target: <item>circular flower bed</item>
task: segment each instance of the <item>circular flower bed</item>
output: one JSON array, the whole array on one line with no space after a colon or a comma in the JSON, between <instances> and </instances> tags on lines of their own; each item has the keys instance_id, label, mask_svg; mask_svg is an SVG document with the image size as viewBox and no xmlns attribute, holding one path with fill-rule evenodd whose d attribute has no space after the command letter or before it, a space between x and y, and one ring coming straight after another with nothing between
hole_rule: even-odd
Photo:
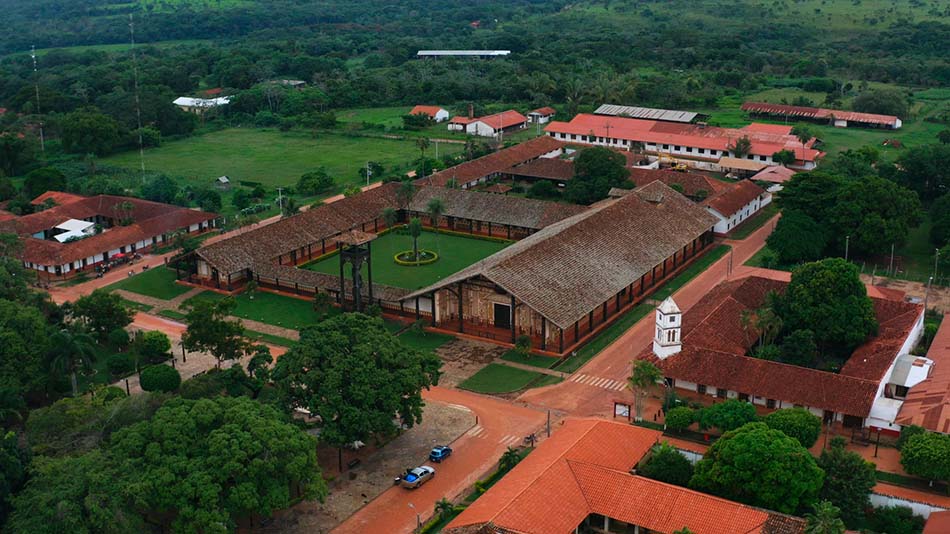
<instances>
[{"instance_id":1,"label":"circular flower bed","mask_svg":"<svg viewBox=\"0 0 950 534\"><path fill-rule=\"evenodd\" d=\"M438 254L433 251L425 249L420 249L418 252L418 260L414 255L412 250L402 251L394 255L394 260L398 265L407 266L415 266L428 265L436 262L439 258Z\"/></svg>"}]
</instances>

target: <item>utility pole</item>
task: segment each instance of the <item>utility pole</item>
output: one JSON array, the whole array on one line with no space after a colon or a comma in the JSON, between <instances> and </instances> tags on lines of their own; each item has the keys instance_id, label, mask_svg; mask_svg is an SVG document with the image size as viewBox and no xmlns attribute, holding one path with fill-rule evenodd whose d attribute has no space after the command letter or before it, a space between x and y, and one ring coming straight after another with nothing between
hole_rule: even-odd
<instances>
[{"instance_id":1,"label":"utility pole","mask_svg":"<svg viewBox=\"0 0 950 534\"><path fill-rule=\"evenodd\" d=\"M34 82L36 102L36 114L39 116L41 112L40 101L40 95L38 87L38 73L35 46L31 46L31 57L33 62ZM42 118L39 119L39 135L41 146L41 151L45 153L45 143L44 128Z\"/></svg>"},{"instance_id":2,"label":"utility pole","mask_svg":"<svg viewBox=\"0 0 950 534\"><path fill-rule=\"evenodd\" d=\"M940 249L939 248L935 249L934 271L933 276L932 278L937 279L938 263L940 251Z\"/></svg>"},{"instance_id":3,"label":"utility pole","mask_svg":"<svg viewBox=\"0 0 950 534\"><path fill-rule=\"evenodd\" d=\"M145 183L145 173L144 150L141 115L141 111L137 67L137 61L135 52L134 25L133 14L129 13L130 42L130 48L133 68L134 90L134 97L135 101L138 131L138 137L140 161L140 166L142 174L142 182Z\"/></svg>"},{"instance_id":4,"label":"utility pole","mask_svg":"<svg viewBox=\"0 0 950 534\"><path fill-rule=\"evenodd\" d=\"M894 260L895 244L892 243L891 250L889 269L888 270L889 276L894 276Z\"/></svg>"},{"instance_id":5,"label":"utility pole","mask_svg":"<svg viewBox=\"0 0 950 534\"><path fill-rule=\"evenodd\" d=\"M846 237L846 242L844 259L847 261L848 260L849 246L849 241L850 237L848 234Z\"/></svg>"},{"instance_id":6,"label":"utility pole","mask_svg":"<svg viewBox=\"0 0 950 534\"><path fill-rule=\"evenodd\" d=\"M277 187L278 193L278 202L279 208L281 215L283 215L282 200L282 192L283 188L281 187Z\"/></svg>"},{"instance_id":7,"label":"utility pole","mask_svg":"<svg viewBox=\"0 0 950 534\"><path fill-rule=\"evenodd\" d=\"M925 293L924 304L925 314L927 310L929 295L931 287L933 281L933 277L930 277L928 281L927 286Z\"/></svg>"},{"instance_id":8,"label":"utility pole","mask_svg":"<svg viewBox=\"0 0 950 534\"><path fill-rule=\"evenodd\" d=\"M435 147L435 158L438 159L439 159L439 141L437 138L435 141L434 139Z\"/></svg>"},{"instance_id":9,"label":"utility pole","mask_svg":"<svg viewBox=\"0 0 950 534\"><path fill-rule=\"evenodd\" d=\"M371 173L370 166L370 162L366 162L366 186L369 186Z\"/></svg>"}]
</instances>

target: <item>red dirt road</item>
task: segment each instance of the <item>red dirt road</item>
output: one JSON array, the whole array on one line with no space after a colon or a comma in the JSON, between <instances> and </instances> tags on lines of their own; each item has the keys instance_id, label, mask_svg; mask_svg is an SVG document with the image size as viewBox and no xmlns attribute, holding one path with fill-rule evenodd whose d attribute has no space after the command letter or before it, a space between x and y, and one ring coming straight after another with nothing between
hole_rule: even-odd
<instances>
[{"instance_id":1,"label":"red dirt road","mask_svg":"<svg viewBox=\"0 0 950 534\"><path fill-rule=\"evenodd\" d=\"M423 523L434 514L434 503L444 497L451 499L469 487L493 467L508 446L521 444L524 436L541 429L546 417L545 413L500 400L457 390L435 387L423 393L423 398L466 407L473 412L473 423L478 416L478 424L452 443L453 455L442 464L432 464L436 469L436 477L415 491L392 486L332 531L336 534L392 534L412 532L416 525L416 513L420 513ZM398 473L376 473L381 477L391 477Z\"/></svg>"},{"instance_id":2,"label":"red dirt road","mask_svg":"<svg viewBox=\"0 0 950 534\"><path fill-rule=\"evenodd\" d=\"M565 412L575 416L593 416L612 417L613 401L620 400L632 404L634 395L623 386L630 373L632 358L652 342L654 317L652 313L643 318L564 382L543 388L528 390L517 399L527 404ZM770 234L778 217L778 215L742 241L724 241L732 247L732 252L719 260L675 293L674 298L681 309L687 310L697 302L712 288L725 279L749 274L739 267L764 246L766 237Z\"/></svg>"}]
</instances>

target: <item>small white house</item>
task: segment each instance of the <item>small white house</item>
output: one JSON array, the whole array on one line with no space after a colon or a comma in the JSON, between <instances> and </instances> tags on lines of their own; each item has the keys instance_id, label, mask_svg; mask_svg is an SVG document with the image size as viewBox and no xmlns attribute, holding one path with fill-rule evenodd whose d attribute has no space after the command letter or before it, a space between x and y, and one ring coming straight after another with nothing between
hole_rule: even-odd
<instances>
[{"instance_id":1,"label":"small white house","mask_svg":"<svg viewBox=\"0 0 950 534\"><path fill-rule=\"evenodd\" d=\"M544 124L552 120L556 112L557 111L550 107L543 107L532 111L527 114L529 121L534 124Z\"/></svg>"},{"instance_id":2,"label":"small white house","mask_svg":"<svg viewBox=\"0 0 950 534\"><path fill-rule=\"evenodd\" d=\"M448 120L450 117L448 110L438 106L417 105L410 111L410 115L418 115L420 114L428 116L432 120L438 123Z\"/></svg>"},{"instance_id":3,"label":"small white house","mask_svg":"<svg viewBox=\"0 0 950 534\"><path fill-rule=\"evenodd\" d=\"M714 215L718 220L713 229L714 233L722 235L726 234L757 213L771 202L773 195L749 180L744 180L707 199L702 203L710 214Z\"/></svg>"}]
</instances>

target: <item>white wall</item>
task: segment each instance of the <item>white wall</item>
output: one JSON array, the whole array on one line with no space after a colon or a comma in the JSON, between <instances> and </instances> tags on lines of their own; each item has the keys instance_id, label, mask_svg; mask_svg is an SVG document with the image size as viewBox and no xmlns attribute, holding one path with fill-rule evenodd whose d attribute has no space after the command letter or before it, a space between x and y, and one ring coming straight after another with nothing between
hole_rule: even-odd
<instances>
[{"instance_id":1,"label":"white wall","mask_svg":"<svg viewBox=\"0 0 950 534\"><path fill-rule=\"evenodd\" d=\"M449 114L447 110L443 109L438 109L440 110L436 113L434 119L436 123L445 121L449 119Z\"/></svg>"},{"instance_id":2,"label":"white wall","mask_svg":"<svg viewBox=\"0 0 950 534\"><path fill-rule=\"evenodd\" d=\"M915 514L928 518L932 512L943 511L947 509L941 507L900 498L871 492L870 497L870 501L872 505L876 507L891 506L903 506L911 508Z\"/></svg>"}]
</instances>

